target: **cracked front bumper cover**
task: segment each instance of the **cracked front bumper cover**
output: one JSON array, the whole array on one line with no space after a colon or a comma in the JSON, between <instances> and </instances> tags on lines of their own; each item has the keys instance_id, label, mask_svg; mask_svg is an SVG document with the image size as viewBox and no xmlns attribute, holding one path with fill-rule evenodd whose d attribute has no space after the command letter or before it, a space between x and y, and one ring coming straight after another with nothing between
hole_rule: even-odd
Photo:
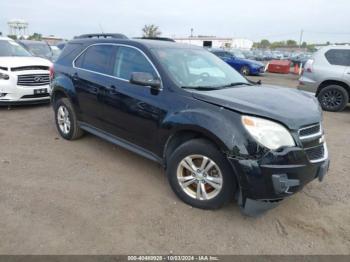
<instances>
[{"instance_id":1,"label":"cracked front bumper cover","mask_svg":"<svg viewBox=\"0 0 350 262\"><path fill-rule=\"evenodd\" d=\"M304 151L296 147L294 148L287 148L280 152L270 152L261 159L257 160L251 159L239 159L231 158L229 159L237 175L238 181L240 186L239 205L243 214L250 216L257 216L272 208L276 207L283 199L292 195L299 191L308 183L317 178L321 182L329 169L329 160L328 158L321 162L317 163L311 163L307 158Z\"/></svg>"}]
</instances>

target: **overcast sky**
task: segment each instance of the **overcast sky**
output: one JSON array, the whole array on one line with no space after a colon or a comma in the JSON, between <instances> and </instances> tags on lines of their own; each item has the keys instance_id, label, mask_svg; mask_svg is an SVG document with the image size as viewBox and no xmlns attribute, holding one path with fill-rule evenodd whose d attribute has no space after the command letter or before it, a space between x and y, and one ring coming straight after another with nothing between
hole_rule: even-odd
<instances>
[{"instance_id":1,"label":"overcast sky","mask_svg":"<svg viewBox=\"0 0 350 262\"><path fill-rule=\"evenodd\" d=\"M8 33L7 21L13 19L25 19L29 24L29 33L37 32L46 35L54 35L66 38L70 38L83 33L100 32L101 28L106 32L119 32L130 36L140 36L143 25L152 23L159 26L164 36L188 36L192 27L195 35L213 35L223 37L242 37L257 40L267 38L271 40L294 39L299 41L300 31L304 29L304 40L310 42L350 42L350 0L215 0L97 0L0 0L0 30L4 35Z\"/></svg>"}]
</instances>

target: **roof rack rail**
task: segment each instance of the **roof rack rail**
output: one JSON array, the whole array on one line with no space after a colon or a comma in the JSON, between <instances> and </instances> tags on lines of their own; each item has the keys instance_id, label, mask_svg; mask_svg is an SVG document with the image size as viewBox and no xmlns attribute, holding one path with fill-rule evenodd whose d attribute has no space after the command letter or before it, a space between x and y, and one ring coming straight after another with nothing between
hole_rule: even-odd
<instances>
[{"instance_id":1,"label":"roof rack rail","mask_svg":"<svg viewBox=\"0 0 350 262\"><path fill-rule=\"evenodd\" d=\"M77 36L74 37L74 39L94 38L111 38L124 39L128 39L125 35L117 33L97 33L95 34L85 34Z\"/></svg>"},{"instance_id":2,"label":"roof rack rail","mask_svg":"<svg viewBox=\"0 0 350 262\"><path fill-rule=\"evenodd\" d=\"M166 41L171 42L175 42L175 40L171 38L163 37L136 37L133 39L138 39L153 40Z\"/></svg>"}]
</instances>

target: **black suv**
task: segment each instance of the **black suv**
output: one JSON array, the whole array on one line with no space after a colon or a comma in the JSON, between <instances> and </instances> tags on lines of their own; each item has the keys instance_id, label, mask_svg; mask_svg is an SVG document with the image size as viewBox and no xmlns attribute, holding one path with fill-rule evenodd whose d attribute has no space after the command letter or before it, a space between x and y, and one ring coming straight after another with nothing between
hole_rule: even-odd
<instances>
[{"instance_id":1,"label":"black suv","mask_svg":"<svg viewBox=\"0 0 350 262\"><path fill-rule=\"evenodd\" d=\"M195 207L207 209L218 208L235 197L244 213L254 216L274 206L281 200L301 190L304 185L317 178L321 181L328 169L329 163L322 125L322 114L317 100L313 96L297 90L252 84L219 58L202 48L165 41L137 39L132 40L120 35L85 35L69 42L51 70L52 86L52 104L54 108L57 128L62 137L69 140L77 139L86 131L159 163L165 168L171 187L179 198Z\"/></svg>"}]
</instances>

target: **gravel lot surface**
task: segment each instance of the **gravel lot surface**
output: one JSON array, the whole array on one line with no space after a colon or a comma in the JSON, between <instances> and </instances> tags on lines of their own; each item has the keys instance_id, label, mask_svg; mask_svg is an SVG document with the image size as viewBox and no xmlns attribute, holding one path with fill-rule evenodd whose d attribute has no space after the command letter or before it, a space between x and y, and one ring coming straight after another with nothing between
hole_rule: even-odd
<instances>
[{"instance_id":1,"label":"gravel lot surface","mask_svg":"<svg viewBox=\"0 0 350 262\"><path fill-rule=\"evenodd\" d=\"M258 218L249 218L241 215L235 202L217 211L205 211L189 207L177 199L171 190L161 167L150 161L91 135L87 135L79 140L70 143L60 138L55 128L51 106L43 106L0 108L0 254L212 254L350 254L350 108L341 113L324 113L324 119L328 145L332 161L329 174L322 183L315 181L306 186L302 192L285 201L277 208ZM263 83L271 83L294 87L298 84L294 75L267 75L256 79L262 79Z\"/></svg>"}]
</instances>

